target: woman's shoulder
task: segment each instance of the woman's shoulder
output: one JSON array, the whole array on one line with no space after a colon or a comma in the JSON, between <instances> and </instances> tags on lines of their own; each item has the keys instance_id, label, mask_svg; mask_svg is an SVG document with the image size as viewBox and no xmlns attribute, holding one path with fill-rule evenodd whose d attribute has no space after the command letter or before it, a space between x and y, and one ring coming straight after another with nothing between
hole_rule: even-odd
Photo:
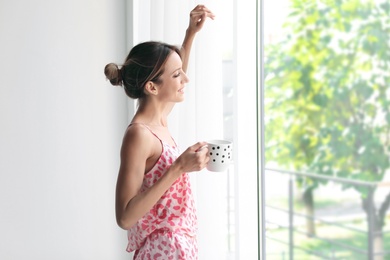
<instances>
[{"instance_id":1,"label":"woman's shoulder","mask_svg":"<svg viewBox=\"0 0 390 260\"><path fill-rule=\"evenodd\" d=\"M124 134L124 142L129 141L132 143L143 143L152 140L153 136L151 132L145 125L136 123L131 123L127 128Z\"/></svg>"},{"instance_id":2,"label":"woman's shoulder","mask_svg":"<svg viewBox=\"0 0 390 260\"><path fill-rule=\"evenodd\" d=\"M134 163L138 163L141 161L145 161L151 158L155 158L160 156L162 147L160 142L146 126L141 124L131 124L126 130L122 143L121 153L121 157L125 160L129 160Z\"/></svg>"}]
</instances>

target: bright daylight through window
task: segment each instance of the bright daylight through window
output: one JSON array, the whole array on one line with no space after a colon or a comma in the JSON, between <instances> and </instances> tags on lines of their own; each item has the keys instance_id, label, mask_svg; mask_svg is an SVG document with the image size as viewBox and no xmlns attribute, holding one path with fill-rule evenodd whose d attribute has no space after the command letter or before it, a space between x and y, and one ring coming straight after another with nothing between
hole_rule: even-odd
<instances>
[{"instance_id":1,"label":"bright daylight through window","mask_svg":"<svg viewBox=\"0 0 390 260\"><path fill-rule=\"evenodd\" d=\"M279 0L265 1L264 48L264 84L265 123L266 251L267 259L373 259L377 260L390 259L390 161L390 0L348 0L326 1L320 0Z\"/></svg>"}]
</instances>

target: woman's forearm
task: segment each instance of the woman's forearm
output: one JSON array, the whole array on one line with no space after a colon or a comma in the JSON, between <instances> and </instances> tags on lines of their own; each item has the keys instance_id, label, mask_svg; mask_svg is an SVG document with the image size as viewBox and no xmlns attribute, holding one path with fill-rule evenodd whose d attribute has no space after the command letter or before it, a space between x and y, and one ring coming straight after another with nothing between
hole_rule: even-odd
<instances>
[{"instance_id":1,"label":"woman's forearm","mask_svg":"<svg viewBox=\"0 0 390 260\"><path fill-rule=\"evenodd\" d=\"M187 72L190 55L192 46L196 34L195 32L191 32L188 28L186 31L185 37L183 41L183 43L181 47L182 68L184 72Z\"/></svg>"}]
</instances>

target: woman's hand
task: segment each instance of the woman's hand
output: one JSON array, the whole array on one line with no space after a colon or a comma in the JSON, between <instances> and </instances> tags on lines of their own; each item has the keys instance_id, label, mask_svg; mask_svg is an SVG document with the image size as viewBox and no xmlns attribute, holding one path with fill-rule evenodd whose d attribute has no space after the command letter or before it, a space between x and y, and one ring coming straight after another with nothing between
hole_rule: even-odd
<instances>
[{"instance_id":1,"label":"woman's hand","mask_svg":"<svg viewBox=\"0 0 390 260\"><path fill-rule=\"evenodd\" d=\"M197 5L190 13L190 18L189 25L188 29L189 33L196 33L200 31L201 30L206 19L208 17L213 20L215 16L208 8L203 5Z\"/></svg>"},{"instance_id":2,"label":"woman's hand","mask_svg":"<svg viewBox=\"0 0 390 260\"><path fill-rule=\"evenodd\" d=\"M215 16L210 10L203 5L197 5L190 13L190 18L189 25L186 31L181 50L182 66L184 72L187 72L187 70L190 54L193 41L197 32L201 30L208 16L213 21Z\"/></svg>"},{"instance_id":3,"label":"woman's hand","mask_svg":"<svg viewBox=\"0 0 390 260\"><path fill-rule=\"evenodd\" d=\"M209 160L209 155L208 151L207 144L206 142L199 142L187 148L175 161L172 166L177 167L178 167L180 174L186 172L200 171L201 170L206 166Z\"/></svg>"}]
</instances>

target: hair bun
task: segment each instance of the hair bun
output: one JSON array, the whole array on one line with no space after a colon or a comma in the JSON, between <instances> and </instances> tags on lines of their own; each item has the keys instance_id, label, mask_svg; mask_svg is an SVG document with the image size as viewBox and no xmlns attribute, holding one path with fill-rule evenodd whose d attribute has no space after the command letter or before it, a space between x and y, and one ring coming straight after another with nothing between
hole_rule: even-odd
<instances>
[{"instance_id":1,"label":"hair bun","mask_svg":"<svg viewBox=\"0 0 390 260\"><path fill-rule=\"evenodd\" d=\"M105 74L107 79L109 80L112 85L117 86L122 86L122 79L121 72L117 64L113 63L110 63L106 65L104 71Z\"/></svg>"}]
</instances>

